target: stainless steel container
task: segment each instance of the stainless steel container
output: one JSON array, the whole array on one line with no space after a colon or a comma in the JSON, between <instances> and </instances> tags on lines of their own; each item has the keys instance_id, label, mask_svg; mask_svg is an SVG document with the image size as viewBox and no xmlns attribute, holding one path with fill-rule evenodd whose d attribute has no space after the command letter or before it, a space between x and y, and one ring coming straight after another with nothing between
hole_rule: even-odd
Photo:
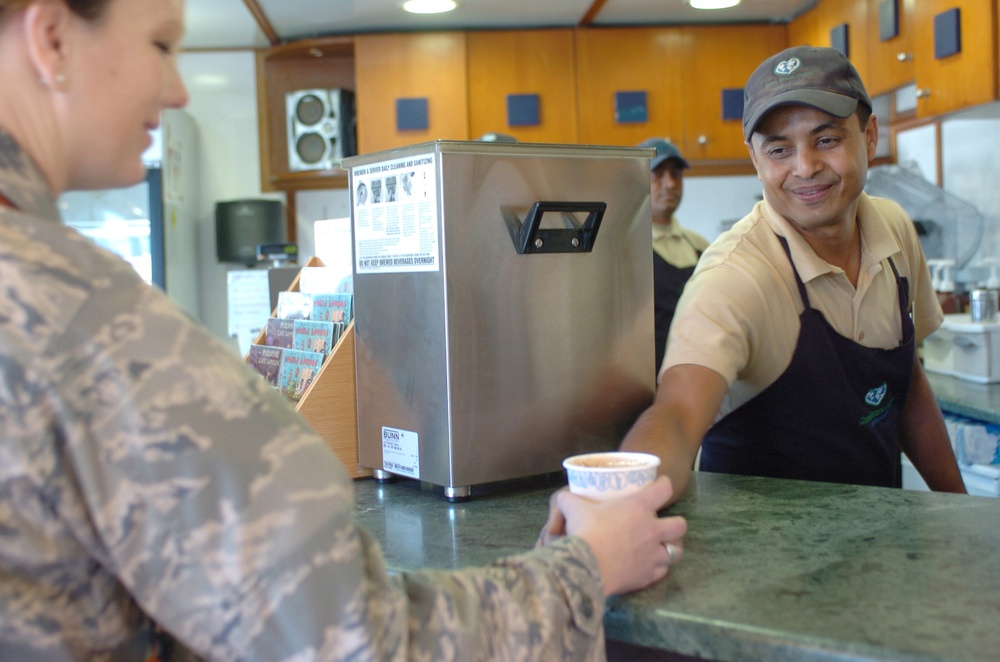
<instances>
[{"instance_id":1,"label":"stainless steel container","mask_svg":"<svg viewBox=\"0 0 1000 662\"><path fill-rule=\"evenodd\" d=\"M998 291L991 289L977 289L971 291L969 299L970 305L970 314L972 322L993 322L996 316L998 305Z\"/></svg>"},{"instance_id":2,"label":"stainless steel container","mask_svg":"<svg viewBox=\"0 0 1000 662\"><path fill-rule=\"evenodd\" d=\"M360 464L375 469L377 478L397 474L443 486L449 500L467 499L473 485L560 470L562 458L574 453L616 447L637 416L651 402L655 386L649 162L652 149L447 141L436 142L346 159L353 199L355 318Z\"/></svg>"}]
</instances>

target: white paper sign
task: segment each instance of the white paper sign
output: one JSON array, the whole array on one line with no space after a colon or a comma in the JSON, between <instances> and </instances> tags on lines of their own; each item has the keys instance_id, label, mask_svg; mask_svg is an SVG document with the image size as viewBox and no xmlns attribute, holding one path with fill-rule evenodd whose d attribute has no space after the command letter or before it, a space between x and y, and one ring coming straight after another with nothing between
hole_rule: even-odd
<instances>
[{"instance_id":1,"label":"white paper sign","mask_svg":"<svg viewBox=\"0 0 1000 662\"><path fill-rule=\"evenodd\" d=\"M356 167L352 169L352 207L354 220L355 262L355 273L439 271L436 157L430 154Z\"/></svg>"},{"instance_id":2,"label":"white paper sign","mask_svg":"<svg viewBox=\"0 0 1000 662\"><path fill-rule=\"evenodd\" d=\"M268 274L267 270L235 270L227 272L228 333L230 337L236 337L241 356L246 356L250 347L265 325L271 313Z\"/></svg>"},{"instance_id":3,"label":"white paper sign","mask_svg":"<svg viewBox=\"0 0 1000 662\"><path fill-rule=\"evenodd\" d=\"M323 263L336 282L332 284L334 288L325 290L331 292L353 292L353 286L352 271L353 267L351 221L349 217L319 220L314 223L314 232L315 254ZM303 269L300 285L301 291L306 287L303 283L307 271Z\"/></svg>"},{"instance_id":4,"label":"white paper sign","mask_svg":"<svg viewBox=\"0 0 1000 662\"><path fill-rule=\"evenodd\" d=\"M399 475L407 476L418 480L420 476L419 465L419 451L418 434L415 432L382 426L382 432L383 470Z\"/></svg>"}]
</instances>

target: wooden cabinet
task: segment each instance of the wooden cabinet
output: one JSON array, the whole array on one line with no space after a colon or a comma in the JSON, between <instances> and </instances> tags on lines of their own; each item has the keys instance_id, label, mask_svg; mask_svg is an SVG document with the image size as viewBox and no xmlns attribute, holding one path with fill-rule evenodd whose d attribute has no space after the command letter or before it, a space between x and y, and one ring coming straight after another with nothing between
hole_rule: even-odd
<instances>
[{"instance_id":1,"label":"wooden cabinet","mask_svg":"<svg viewBox=\"0 0 1000 662\"><path fill-rule=\"evenodd\" d=\"M828 32L824 35L821 28L821 12L818 5L798 16L786 26L787 42L789 47L806 45L811 46L828 46ZM824 19L823 26L827 25Z\"/></svg>"},{"instance_id":2,"label":"wooden cabinet","mask_svg":"<svg viewBox=\"0 0 1000 662\"><path fill-rule=\"evenodd\" d=\"M694 26L666 28L579 29L577 35L577 82L579 93L580 143L634 145L651 136L669 137L697 171L733 163L749 167L749 159L743 143L741 115L741 91L747 79L759 62L786 47L785 26L742 25L738 26ZM615 113L615 94L624 91L646 91L648 121L631 123L618 122ZM737 111L731 119L723 119L723 90L738 94Z\"/></svg>"},{"instance_id":3,"label":"wooden cabinet","mask_svg":"<svg viewBox=\"0 0 1000 662\"><path fill-rule=\"evenodd\" d=\"M472 139L490 132L506 133L524 142L577 143L576 81L574 75L574 38L572 29L531 30L471 32L467 34L469 124ZM539 115L539 124L511 126L508 122L508 95L537 95Z\"/></svg>"},{"instance_id":4,"label":"wooden cabinet","mask_svg":"<svg viewBox=\"0 0 1000 662\"><path fill-rule=\"evenodd\" d=\"M786 36L784 26L694 26L683 28L681 68L684 93L678 97L683 111L683 130L680 148L687 161L706 166L718 161L748 160L742 129L742 90L748 78L761 61L785 48ZM723 94L726 89L738 99L735 116L730 119L723 119Z\"/></svg>"},{"instance_id":5,"label":"wooden cabinet","mask_svg":"<svg viewBox=\"0 0 1000 662\"><path fill-rule=\"evenodd\" d=\"M791 22L788 27L789 44L830 45L829 32L837 25L848 23L849 55L865 81L869 94L874 97L913 82L917 88L917 117L931 117L995 100L998 95L997 1L990 0L896 0L900 34L884 42L879 37L879 9L883 0L820 0L816 7ZM960 52L938 59L935 55L935 18L954 9L958 9Z\"/></svg>"},{"instance_id":6,"label":"wooden cabinet","mask_svg":"<svg viewBox=\"0 0 1000 662\"><path fill-rule=\"evenodd\" d=\"M388 34L312 39L278 46L257 54L262 191L346 187L344 170L290 170L285 95L296 90L342 88L356 91L358 153L367 153L438 139L470 140L488 132L510 133L522 141L634 146L649 136L665 136L676 142L699 174L748 165L739 119L722 120L722 91L740 89L758 62L788 45L831 45L831 31L846 24L849 54L874 97L915 81L918 91L917 116L931 117L998 99L998 0L898 0L899 35L883 42L879 37L879 7L885 0L822 0L813 8L787 25L628 27ZM934 18L952 9L958 9L961 51L940 59L934 56ZM509 126L506 97L513 94L538 95L540 122L536 125ZM426 100L426 129L401 128L397 121L397 101ZM645 93L645 117L616 117L617 93Z\"/></svg>"},{"instance_id":7,"label":"wooden cabinet","mask_svg":"<svg viewBox=\"0 0 1000 662\"><path fill-rule=\"evenodd\" d=\"M914 20L914 6L917 0L868 0L868 72L862 72L868 93L873 97L886 93L913 82L915 74L913 46ZM887 2L895 2L897 17L897 36L884 40L880 36L879 12L882 4Z\"/></svg>"},{"instance_id":8,"label":"wooden cabinet","mask_svg":"<svg viewBox=\"0 0 1000 662\"><path fill-rule=\"evenodd\" d=\"M788 46L806 45L821 47L829 47L834 45L833 40L834 31L846 26L847 55L867 84L866 74L868 70L869 52L868 41L871 30L877 30L877 21L874 26L869 23L868 0L819 0L815 7L788 24L787 28Z\"/></svg>"},{"instance_id":9,"label":"wooden cabinet","mask_svg":"<svg viewBox=\"0 0 1000 662\"><path fill-rule=\"evenodd\" d=\"M681 50L682 34L678 28L581 28L576 31L576 80L578 95L579 142L583 144L628 146L635 145L652 136L667 137L680 144L683 130L681 99L683 94L692 92L684 89L682 82ZM617 92L646 92L647 121L619 123L616 119L615 99Z\"/></svg>"},{"instance_id":10,"label":"wooden cabinet","mask_svg":"<svg viewBox=\"0 0 1000 662\"><path fill-rule=\"evenodd\" d=\"M312 170L293 172L289 166L288 137L288 122L285 97L286 93L306 89L355 89L353 49L353 38L338 37L300 41L258 52L256 58L259 133L261 164L261 189L265 191L347 187L347 176L343 170ZM289 227L295 227L292 219Z\"/></svg>"},{"instance_id":11,"label":"wooden cabinet","mask_svg":"<svg viewBox=\"0 0 1000 662\"><path fill-rule=\"evenodd\" d=\"M362 35L356 36L354 54L357 97L358 151L363 154L439 139L469 139L466 35L460 32L429 32L425 33ZM426 99L426 128L400 128L397 122L397 101Z\"/></svg>"},{"instance_id":12,"label":"wooden cabinet","mask_svg":"<svg viewBox=\"0 0 1000 662\"><path fill-rule=\"evenodd\" d=\"M914 60L917 91L917 117L930 117L989 102L997 98L998 73L997 56L997 2L989 0L920 0L914 6ZM935 17L954 9L958 9L961 52L938 59L935 55Z\"/></svg>"}]
</instances>

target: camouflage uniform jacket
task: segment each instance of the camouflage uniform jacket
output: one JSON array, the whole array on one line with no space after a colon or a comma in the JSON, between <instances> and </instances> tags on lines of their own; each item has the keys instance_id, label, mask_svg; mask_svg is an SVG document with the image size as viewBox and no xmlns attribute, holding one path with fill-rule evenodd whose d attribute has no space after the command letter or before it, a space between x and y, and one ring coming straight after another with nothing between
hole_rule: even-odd
<instances>
[{"instance_id":1,"label":"camouflage uniform jacket","mask_svg":"<svg viewBox=\"0 0 1000 662\"><path fill-rule=\"evenodd\" d=\"M568 537L538 551L500 560L489 567L449 572L389 573L377 545L354 521L352 483L337 459L294 410L223 345L179 311L161 292L143 283L130 266L59 222L54 202L39 171L8 134L0 131L0 192L17 207L0 209L0 660L142 660L154 623L170 634L181 656L220 660L512 660L603 659L603 593L595 558L584 541Z\"/></svg>"}]
</instances>

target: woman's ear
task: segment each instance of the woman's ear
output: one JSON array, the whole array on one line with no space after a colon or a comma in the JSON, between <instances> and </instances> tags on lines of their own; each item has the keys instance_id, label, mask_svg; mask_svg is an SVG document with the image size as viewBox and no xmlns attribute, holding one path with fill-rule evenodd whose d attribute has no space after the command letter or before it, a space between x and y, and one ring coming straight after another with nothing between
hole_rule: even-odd
<instances>
[{"instance_id":1,"label":"woman's ear","mask_svg":"<svg viewBox=\"0 0 1000 662\"><path fill-rule=\"evenodd\" d=\"M21 19L24 23L24 30L29 58L41 83L50 89L62 90L67 82L68 54L68 30L72 18L70 10L62 0L43 0L29 5Z\"/></svg>"}]
</instances>

